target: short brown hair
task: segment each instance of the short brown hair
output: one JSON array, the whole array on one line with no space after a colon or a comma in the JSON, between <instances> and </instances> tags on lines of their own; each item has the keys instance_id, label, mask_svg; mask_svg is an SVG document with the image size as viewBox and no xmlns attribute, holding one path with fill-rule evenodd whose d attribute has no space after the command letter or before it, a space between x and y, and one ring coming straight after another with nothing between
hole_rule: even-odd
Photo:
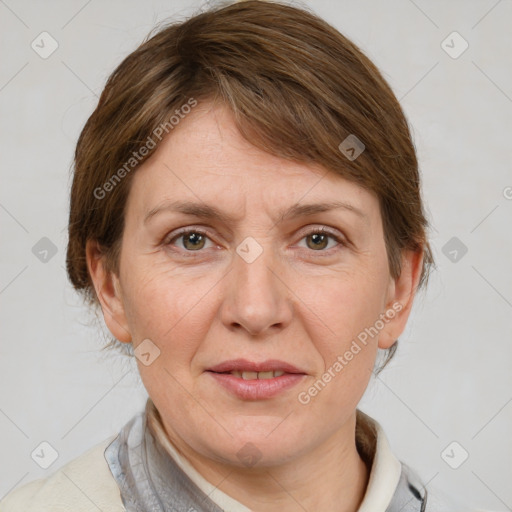
<instances>
[{"instance_id":1,"label":"short brown hair","mask_svg":"<svg viewBox=\"0 0 512 512\"><path fill-rule=\"evenodd\" d=\"M221 100L231 110L240 133L255 146L271 154L303 163L315 163L373 192L379 200L391 276L400 276L401 250L423 251L424 257L420 285L424 284L433 261L426 234L427 223L421 198L418 164L407 121L393 92L376 67L355 45L327 23L306 10L274 2L249 0L203 12L183 22L170 23L148 38L116 68L108 80L95 110L88 120L77 142L70 206L67 270L73 286L93 302L97 301L86 264L85 248L87 240L96 240L102 249L109 269L116 272L124 225L124 211L134 170L112 184L112 178L151 135L192 98L196 101ZM364 151L355 159L348 158L338 147L351 134L364 144ZM97 191L110 182L108 193L99 198ZM138 166L150 156L154 149L138 161Z\"/></svg>"}]
</instances>

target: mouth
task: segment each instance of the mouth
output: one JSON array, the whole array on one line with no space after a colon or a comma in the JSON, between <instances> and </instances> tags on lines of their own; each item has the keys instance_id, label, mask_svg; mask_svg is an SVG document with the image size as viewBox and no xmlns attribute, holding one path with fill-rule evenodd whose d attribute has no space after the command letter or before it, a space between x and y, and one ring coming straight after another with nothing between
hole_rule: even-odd
<instances>
[{"instance_id":1,"label":"mouth","mask_svg":"<svg viewBox=\"0 0 512 512\"><path fill-rule=\"evenodd\" d=\"M230 393L243 400L259 400L271 398L298 384L307 374L292 364L278 360L269 360L259 363L253 362L243 359L236 359L218 364L206 370L214 379L217 383Z\"/></svg>"},{"instance_id":2,"label":"mouth","mask_svg":"<svg viewBox=\"0 0 512 512\"><path fill-rule=\"evenodd\" d=\"M279 377L285 374L306 374L306 372L287 362L279 360L268 360L259 363L245 359L236 359L225 361L207 369L207 371L222 374L229 374L234 375L245 380L250 380L261 379L261 380Z\"/></svg>"},{"instance_id":3,"label":"mouth","mask_svg":"<svg viewBox=\"0 0 512 512\"><path fill-rule=\"evenodd\" d=\"M270 379L284 375L286 373L284 370L268 371L262 371L258 372L252 371L245 371L233 370L229 372L215 372L213 373L225 374L229 374L244 380L256 380L254 379L263 380Z\"/></svg>"}]
</instances>

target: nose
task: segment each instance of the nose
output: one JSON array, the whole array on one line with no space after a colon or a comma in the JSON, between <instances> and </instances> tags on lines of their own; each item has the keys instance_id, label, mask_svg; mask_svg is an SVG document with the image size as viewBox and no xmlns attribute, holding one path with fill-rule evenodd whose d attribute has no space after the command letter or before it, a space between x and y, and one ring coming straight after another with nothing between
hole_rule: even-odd
<instances>
[{"instance_id":1,"label":"nose","mask_svg":"<svg viewBox=\"0 0 512 512\"><path fill-rule=\"evenodd\" d=\"M233 267L226 277L225 294L221 309L221 319L228 329L241 329L253 336L264 336L274 331L282 330L291 323L293 311L291 299L293 295L285 280L285 275L278 259L273 256L272 249L267 247L254 261L244 259L238 253L234 255Z\"/></svg>"}]
</instances>

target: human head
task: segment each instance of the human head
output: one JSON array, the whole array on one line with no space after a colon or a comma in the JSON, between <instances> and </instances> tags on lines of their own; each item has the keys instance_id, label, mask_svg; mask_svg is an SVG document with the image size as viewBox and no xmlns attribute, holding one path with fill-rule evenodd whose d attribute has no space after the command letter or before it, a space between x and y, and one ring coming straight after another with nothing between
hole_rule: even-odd
<instances>
[{"instance_id":1,"label":"human head","mask_svg":"<svg viewBox=\"0 0 512 512\"><path fill-rule=\"evenodd\" d=\"M247 1L200 14L184 22L171 24L149 39L123 61L109 79L96 109L87 122L77 144L69 223L68 274L75 288L82 291L94 302L98 297L87 262L86 246L89 241L97 242L107 271L119 276L128 200L137 173L164 143L177 136L203 104L223 105L230 113L240 135L253 146L267 154L291 162L322 169L360 187L377 199L390 277L397 280L402 272L402 256L408 251L423 255L422 271L415 284L424 283L432 260L426 236L427 225L421 200L417 159L406 120L393 93L377 69L353 44L325 22L303 10L271 2ZM349 135L364 143L364 151L353 160L338 148Z\"/></svg>"}]
</instances>

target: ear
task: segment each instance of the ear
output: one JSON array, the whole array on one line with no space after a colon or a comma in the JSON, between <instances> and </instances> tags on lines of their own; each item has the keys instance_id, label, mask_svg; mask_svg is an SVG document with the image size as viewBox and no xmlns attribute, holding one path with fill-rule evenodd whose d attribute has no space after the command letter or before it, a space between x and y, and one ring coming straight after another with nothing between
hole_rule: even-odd
<instances>
[{"instance_id":1,"label":"ear","mask_svg":"<svg viewBox=\"0 0 512 512\"><path fill-rule=\"evenodd\" d=\"M407 250L402 252L402 263L400 276L395 279L390 276L390 282L387 299L386 310L388 320L385 323L385 327L380 331L378 346L382 349L387 349L391 347L403 332L410 314L421 275L423 262L423 251L415 251Z\"/></svg>"},{"instance_id":2,"label":"ear","mask_svg":"<svg viewBox=\"0 0 512 512\"><path fill-rule=\"evenodd\" d=\"M99 245L96 241L89 240L86 245L86 259L88 268L95 290L97 296L101 306L105 322L108 328L115 338L121 342L128 343L132 341L132 337L130 333L126 318L119 279L113 272L108 272L105 267L105 257L100 250Z\"/></svg>"}]
</instances>

